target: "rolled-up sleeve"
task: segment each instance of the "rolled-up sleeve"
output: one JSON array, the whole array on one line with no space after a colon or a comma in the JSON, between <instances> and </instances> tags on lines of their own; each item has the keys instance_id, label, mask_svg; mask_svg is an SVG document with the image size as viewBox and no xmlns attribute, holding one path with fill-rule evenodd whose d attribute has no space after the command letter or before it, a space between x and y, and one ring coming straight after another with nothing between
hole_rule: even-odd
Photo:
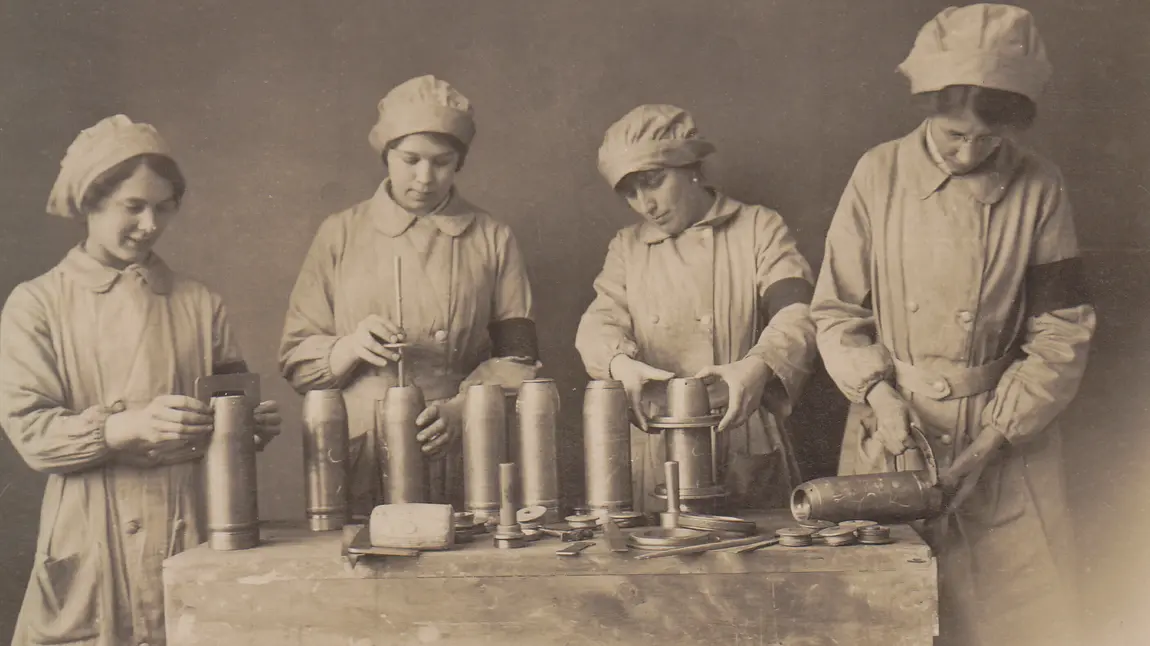
<instances>
[{"instance_id":1,"label":"rolled-up sleeve","mask_svg":"<svg viewBox=\"0 0 1150 646\"><path fill-rule=\"evenodd\" d=\"M983 412L982 425L996 430L1013 443L1022 442L1043 430L1062 412L1076 394L1086 368L1088 351L1096 326L1096 316L1086 289L1074 225L1073 212L1058 173L1044 192L1043 212L1030 256L1026 279L1026 320L1021 346L1022 356L1009 367L998 384L994 398Z\"/></svg>"},{"instance_id":2,"label":"rolled-up sleeve","mask_svg":"<svg viewBox=\"0 0 1150 646\"><path fill-rule=\"evenodd\" d=\"M769 366L785 390L787 398L792 404L797 401L811 373L816 351L815 327L810 315L810 304L813 290L811 270L808 263L799 251L794 238L780 215L771 211L758 214L755 224L756 280L759 304L758 309L760 320L767 322L757 341L747 354L761 359Z\"/></svg>"},{"instance_id":3,"label":"rolled-up sleeve","mask_svg":"<svg viewBox=\"0 0 1150 646\"><path fill-rule=\"evenodd\" d=\"M862 403L872 387L893 374L893 363L887 350L878 339L874 315L869 303L871 291L871 230L865 197L871 189L867 176L868 157L864 156L856 168L834 214L826 242L824 258L811 306L811 314L816 327L818 348L828 372L840 390L851 402Z\"/></svg>"},{"instance_id":4,"label":"rolled-up sleeve","mask_svg":"<svg viewBox=\"0 0 1150 646\"><path fill-rule=\"evenodd\" d=\"M104 424L111 411L96 405L83 411L69 410L51 333L47 305L26 285L20 285L12 292L0 316L0 424L25 462L35 470L48 473L69 473L100 466L109 459L111 452L105 441Z\"/></svg>"},{"instance_id":5,"label":"rolled-up sleeve","mask_svg":"<svg viewBox=\"0 0 1150 646\"><path fill-rule=\"evenodd\" d=\"M610 379L610 362L616 356L622 354L632 358L637 357L638 347L635 341L631 314L628 306L626 280L626 243L624 237L626 229L615 236L609 245L603 268L594 283L596 297L581 318L577 331L575 344L589 375L594 379Z\"/></svg>"},{"instance_id":6,"label":"rolled-up sleeve","mask_svg":"<svg viewBox=\"0 0 1150 646\"><path fill-rule=\"evenodd\" d=\"M339 337L336 333L334 311L334 280L337 262L344 242L345 232L338 217L334 216L324 221L316 235L306 257L290 297L279 352L279 363L282 374L298 392L336 387L340 385L330 368L330 353Z\"/></svg>"}]
</instances>

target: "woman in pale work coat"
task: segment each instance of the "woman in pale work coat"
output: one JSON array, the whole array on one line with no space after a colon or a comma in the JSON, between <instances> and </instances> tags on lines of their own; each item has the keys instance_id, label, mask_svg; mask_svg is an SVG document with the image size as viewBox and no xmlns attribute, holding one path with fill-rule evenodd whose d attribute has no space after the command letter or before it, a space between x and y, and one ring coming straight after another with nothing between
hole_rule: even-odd
<instances>
[{"instance_id":1,"label":"woman in pale work coat","mask_svg":"<svg viewBox=\"0 0 1150 646\"><path fill-rule=\"evenodd\" d=\"M421 387L428 405L416 422L422 427L417 437L429 462L432 501L462 505L462 455L460 439L464 393L474 383L500 384L511 391L536 374L538 351L532 313L532 296L524 262L512 230L463 198L453 186L475 133L473 110L469 100L444 81L424 75L397 86L379 102L379 119L368 138L389 173L372 198L327 218L318 230L291 295L280 350L281 372L299 392L336 388L343 389L352 441L352 512L364 516L383 501L380 448L374 440L375 403L397 382L397 352L385 345L403 340L411 345L403 350L408 383ZM396 309L394 258L402 259L402 330Z\"/></svg>"},{"instance_id":2,"label":"woman in pale work coat","mask_svg":"<svg viewBox=\"0 0 1150 646\"><path fill-rule=\"evenodd\" d=\"M701 162L715 147L698 135L691 114L670 105L646 105L636 108L608 129L599 152L599 169L608 182L644 220L620 231L610 243L603 269L594 284L596 296L578 325L576 345L591 378L621 380L641 428L632 428L632 471L636 509L651 511L662 507L651 495L666 458L662 437L646 433L646 417L660 407L659 387L643 391L644 385L679 377L705 377L714 410L727 409L718 428L718 480L729 488L733 506L781 506L800 475L782 427L810 372L815 352L814 328L807 309L812 289L811 274L780 214L767 208L744 204L709 187L701 172Z\"/></svg>"},{"instance_id":3,"label":"woman in pale work coat","mask_svg":"<svg viewBox=\"0 0 1150 646\"><path fill-rule=\"evenodd\" d=\"M920 425L939 462L953 513L928 525L928 537L940 556L941 643L991 645L1076 644L1069 560L1072 538L1067 515L1057 417L1079 389L1096 316L1085 294L1072 213L1061 174L1054 165L1007 136L1029 125L1036 113L1035 103L1052 70L1031 14L1006 5L976 5L943 11L924 27L901 70L930 111L930 117L906 137L874 147L859 161L832 222L812 309L825 366L853 405L845 435L841 465L842 474L888 471L909 444L908 425Z\"/></svg>"},{"instance_id":4,"label":"woman in pale work coat","mask_svg":"<svg viewBox=\"0 0 1150 646\"><path fill-rule=\"evenodd\" d=\"M179 209L186 183L165 142L153 128L117 114L81 133L67 151L48 204L48 213L86 223L87 238L50 271L13 289L0 316L0 423L29 467L49 474L43 501L35 560L13 640L14 646L61 644L92 646L166 643L161 565L164 558L199 544L204 538L199 462L213 427L209 406L190 397L197 377L247 371L219 297L200 283L176 274L151 250ZM256 410L258 448L280 432L276 403L263 402Z\"/></svg>"}]
</instances>

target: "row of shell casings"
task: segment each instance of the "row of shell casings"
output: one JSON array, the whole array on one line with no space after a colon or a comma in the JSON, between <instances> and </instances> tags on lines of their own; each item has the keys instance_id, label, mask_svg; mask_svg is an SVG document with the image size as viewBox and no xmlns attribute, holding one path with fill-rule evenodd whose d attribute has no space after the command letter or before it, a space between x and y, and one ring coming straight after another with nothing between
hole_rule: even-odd
<instances>
[{"instance_id":1,"label":"row of shell casings","mask_svg":"<svg viewBox=\"0 0 1150 646\"><path fill-rule=\"evenodd\" d=\"M558 419L560 400L555 382L551 379L525 380L519 388L514 404L514 415L510 414L507 395L501 385L474 385L467 389L463 425L464 490L465 510L474 513L475 523L489 523L498 520L500 505L499 464L514 462L519 475L515 503L522 507L541 506L547 510L544 522L559 522L560 497L558 469Z\"/></svg>"}]
</instances>

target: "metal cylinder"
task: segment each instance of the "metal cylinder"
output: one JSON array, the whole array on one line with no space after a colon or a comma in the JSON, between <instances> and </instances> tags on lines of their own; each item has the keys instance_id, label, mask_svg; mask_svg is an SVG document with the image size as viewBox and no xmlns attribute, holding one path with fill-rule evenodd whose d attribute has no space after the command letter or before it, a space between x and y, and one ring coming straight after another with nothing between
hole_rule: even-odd
<instances>
[{"instance_id":1,"label":"metal cylinder","mask_svg":"<svg viewBox=\"0 0 1150 646\"><path fill-rule=\"evenodd\" d=\"M665 431L666 460L677 462L681 495L687 497L705 496L714 493L715 478L711 430L707 428L670 428ZM710 412L710 404L706 386L703 380L695 378L670 379L667 388L668 414L672 419L690 419L708 416Z\"/></svg>"},{"instance_id":2,"label":"metal cylinder","mask_svg":"<svg viewBox=\"0 0 1150 646\"><path fill-rule=\"evenodd\" d=\"M703 417L710 413L709 397L706 385L702 379L694 378L676 378L668 381L667 388L667 412L669 417L679 419Z\"/></svg>"},{"instance_id":3,"label":"metal cylinder","mask_svg":"<svg viewBox=\"0 0 1150 646\"><path fill-rule=\"evenodd\" d=\"M602 514L633 509L631 472L630 427L628 416L628 399L622 383L614 380L591 381L586 387L583 412L584 449L585 457L585 487L588 507L592 513Z\"/></svg>"},{"instance_id":4,"label":"metal cylinder","mask_svg":"<svg viewBox=\"0 0 1150 646\"><path fill-rule=\"evenodd\" d=\"M311 531L330 531L342 528L348 520L348 464L349 434L346 407L341 390L315 390L306 393L303 404L303 450L306 486L306 512Z\"/></svg>"},{"instance_id":5,"label":"metal cylinder","mask_svg":"<svg viewBox=\"0 0 1150 646\"><path fill-rule=\"evenodd\" d=\"M831 477L816 479L798 486L792 493L791 508L794 518L799 521L824 520L836 523L856 519L863 519L885 524L903 523L932 517L941 513L943 508L942 491L928 482L928 471L913 471Z\"/></svg>"},{"instance_id":6,"label":"metal cylinder","mask_svg":"<svg viewBox=\"0 0 1150 646\"><path fill-rule=\"evenodd\" d=\"M212 549L222 551L240 550L255 547L259 542L255 441L253 408L244 395L215 397L210 401L214 411L214 429L204 459L209 544Z\"/></svg>"},{"instance_id":7,"label":"metal cylinder","mask_svg":"<svg viewBox=\"0 0 1150 646\"><path fill-rule=\"evenodd\" d=\"M517 525L515 493L515 477L516 465L512 463L500 463L498 472L500 504L499 509L499 526L508 526Z\"/></svg>"},{"instance_id":8,"label":"metal cylinder","mask_svg":"<svg viewBox=\"0 0 1150 646\"><path fill-rule=\"evenodd\" d=\"M506 401L502 385L475 385L468 388L464 412L463 431L464 485L465 509L474 514L475 522L482 525L499 514L500 502L499 465L507 460L507 428Z\"/></svg>"},{"instance_id":9,"label":"metal cylinder","mask_svg":"<svg viewBox=\"0 0 1150 646\"><path fill-rule=\"evenodd\" d=\"M520 490L523 506L540 505L548 509L545 522L556 522L560 519L559 512L558 464L557 455L557 417L559 409L559 395L553 379L535 379L522 382L516 404L518 418L518 463L522 485Z\"/></svg>"},{"instance_id":10,"label":"metal cylinder","mask_svg":"<svg viewBox=\"0 0 1150 646\"><path fill-rule=\"evenodd\" d=\"M666 461L664 465L664 471L667 495L667 511L661 514L660 519L661 526L666 529L677 528L680 514L679 481L679 473L680 465L673 461Z\"/></svg>"},{"instance_id":11,"label":"metal cylinder","mask_svg":"<svg viewBox=\"0 0 1150 646\"><path fill-rule=\"evenodd\" d=\"M416 438L419 430L415 420L425 407L424 397L420 388L413 386L396 386L388 389L385 399L377 402L377 425L380 430L378 436L382 446L380 452L386 462L385 497L388 504L429 502L429 491L425 463L420 444Z\"/></svg>"}]
</instances>

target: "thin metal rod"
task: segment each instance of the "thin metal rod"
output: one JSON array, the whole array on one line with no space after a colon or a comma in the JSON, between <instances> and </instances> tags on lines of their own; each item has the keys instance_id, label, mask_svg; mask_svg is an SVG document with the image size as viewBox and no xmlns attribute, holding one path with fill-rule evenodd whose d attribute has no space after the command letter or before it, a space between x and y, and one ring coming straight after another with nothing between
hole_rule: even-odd
<instances>
[{"instance_id":1,"label":"thin metal rod","mask_svg":"<svg viewBox=\"0 0 1150 646\"><path fill-rule=\"evenodd\" d=\"M397 255L394 259L394 284L396 319L397 328L403 329L403 307L402 284L402 261L401 257ZM398 386L403 387L406 385L405 380L405 365L403 348L398 348L399 358L397 363L398 381Z\"/></svg>"}]
</instances>

